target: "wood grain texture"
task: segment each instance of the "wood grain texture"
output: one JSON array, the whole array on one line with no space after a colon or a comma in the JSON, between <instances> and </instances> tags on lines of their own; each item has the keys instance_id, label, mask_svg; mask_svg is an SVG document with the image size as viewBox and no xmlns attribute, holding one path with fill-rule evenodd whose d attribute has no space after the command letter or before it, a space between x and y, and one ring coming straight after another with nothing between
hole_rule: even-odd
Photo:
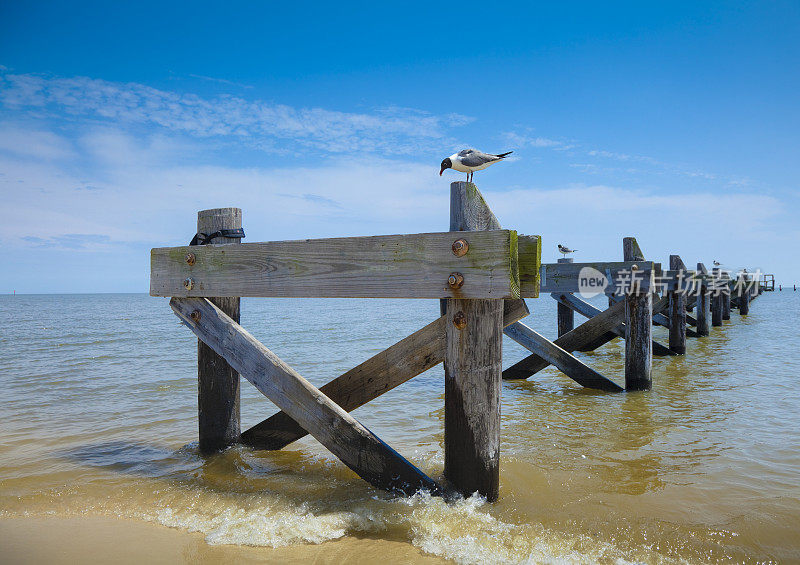
<instances>
[{"instance_id":1,"label":"wood grain texture","mask_svg":"<svg viewBox=\"0 0 800 565\"><path fill-rule=\"evenodd\" d=\"M708 283L703 279L700 284L696 299L696 322L697 320L696 330L699 336L708 336L710 332L710 301L708 291ZM702 263L697 263L697 269L698 273L705 274L708 272Z\"/></svg>"},{"instance_id":2,"label":"wood grain texture","mask_svg":"<svg viewBox=\"0 0 800 565\"><path fill-rule=\"evenodd\" d=\"M504 333L509 337L530 351L556 367L563 373L584 387L613 392L618 392L624 389L588 366L561 347L555 344L520 322L516 322L505 328Z\"/></svg>"},{"instance_id":3,"label":"wood grain texture","mask_svg":"<svg viewBox=\"0 0 800 565\"><path fill-rule=\"evenodd\" d=\"M667 291L670 302L669 308L671 324L669 334L669 349L678 354L682 355L686 353L686 340L687 334L686 311L686 294L677 290ZM679 255L670 255L670 270L685 271L685 265Z\"/></svg>"},{"instance_id":4,"label":"wood grain texture","mask_svg":"<svg viewBox=\"0 0 800 565\"><path fill-rule=\"evenodd\" d=\"M445 374L444 473L457 490L467 496L477 492L492 502L499 496L500 400L502 363L502 324L503 302L496 300L448 299L447 304ZM451 184L450 230L491 230L500 226L475 184L457 182ZM465 319L466 325L456 327L456 317Z\"/></svg>"},{"instance_id":5,"label":"wood grain texture","mask_svg":"<svg viewBox=\"0 0 800 565\"><path fill-rule=\"evenodd\" d=\"M634 292L627 295L624 300L625 306L626 341L625 356L625 390L649 390L652 386L652 340L653 296L649 289L638 292ZM626 236L623 240L623 260L628 261L639 261L644 260L644 256L635 238Z\"/></svg>"},{"instance_id":6,"label":"wood grain texture","mask_svg":"<svg viewBox=\"0 0 800 565\"><path fill-rule=\"evenodd\" d=\"M579 279L582 269L591 268L605 276L608 271L611 275L611 289L621 277L627 276L627 281L631 280L630 271L635 264L638 268L636 278L643 290L651 287L651 275L655 273L655 264L650 261L640 261L618 262L544 263L540 267L541 274L540 291L550 293L576 293L582 290Z\"/></svg>"},{"instance_id":7,"label":"wood grain texture","mask_svg":"<svg viewBox=\"0 0 800 565\"><path fill-rule=\"evenodd\" d=\"M197 348L198 382L198 447L202 453L210 453L223 449L239 442L240 438L240 376L221 356L199 339ZM242 210L238 208L218 208L200 211L197 215L197 233L211 234L223 229L237 229L242 227ZM209 299L227 315L237 322L240 318L240 299L236 297L217 297ZM219 237L214 240L218 245L238 244L240 239ZM200 247L194 246L190 248L193 253Z\"/></svg>"},{"instance_id":8,"label":"wood grain texture","mask_svg":"<svg viewBox=\"0 0 800 565\"><path fill-rule=\"evenodd\" d=\"M620 302L612 305L606 310L590 319L570 332L556 339L553 343L568 352L573 352L607 334L624 321L624 303ZM550 363L537 354L531 354L505 370L502 375L504 379L525 379L550 365Z\"/></svg>"},{"instance_id":9,"label":"wood grain texture","mask_svg":"<svg viewBox=\"0 0 800 565\"><path fill-rule=\"evenodd\" d=\"M438 319L362 363L321 387L320 391L345 410L349 412L371 401L392 389L444 361L445 353L446 315ZM307 435L305 429L284 412L279 412L242 433L242 442L253 448L273 450L279 449ZM523 300L505 300L504 304L503 321L504 327L525 317L529 313Z\"/></svg>"},{"instance_id":10,"label":"wood grain texture","mask_svg":"<svg viewBox=\"0 0 800 565\"><path fill-rule=\"evenodd\" d=\"M523 298L535 298L539 296L540 290L540 275L542 242L540 236L520 235L518 237L518 255L520 279L520 293Z\"/></svg>"},{"instance_id":11,"label":"wood grain texture","mask_svg":"<svg viewBox=\"0 0 800 565\"><path fill-rule=\"evenodd\" d=\"M354 418L296 372L217 307L204 298L173 298L170 304L176 314L198 337L223 357L245 378L280 408L288 414L358 475L377 487L410 494L424 488L438 494L441 490L436 483L393 450Z\"/></svg>"},{"instance_id":12,"label":"wood grain texture","mask_svg":"<svg viewBox=\"0 0 800 565\"><path fill-rule=\"evenodd\" d=\"M218 296L424 298L519 298L518 248L516 231L508 230L493 230L479 233L435 233L271 242L188 247L156 248L151 251L151 295L185 297ZM470 250L459 258L452 251L452 243L459 238L467 239ZM450 288L447 278L453 273L462 273L464 281L460 288ZM188 252L196 253L195 265L187 264L185 257ZM187 289L183 283L188 277L193 280L193 288Z\"/></svg>"}]
</instances>

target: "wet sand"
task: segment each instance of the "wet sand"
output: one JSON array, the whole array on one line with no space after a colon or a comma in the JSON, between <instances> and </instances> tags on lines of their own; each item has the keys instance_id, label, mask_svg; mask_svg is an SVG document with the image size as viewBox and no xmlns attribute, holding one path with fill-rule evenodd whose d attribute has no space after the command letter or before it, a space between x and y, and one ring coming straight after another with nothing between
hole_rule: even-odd
<instances>
[{"instance_id":1,"label":"wet sand","mask_svg":"<svg viewBox=\"0 0 800 565\"><path fill-rule=\"evenodd\" d=\"M213 546L206 543L203 535L139 521L98 516L87 517L9 518L0 519L1 561L6 564L114 563L119 565L147 563L153 565L179 563L251 563L278 562L290 564L319 564L332 563L369 564L388 559L393 563L441 564L448 561L424 554L411 544L378 539L349 537L320 544L299 545L281 548L273 548L226 545Z\"/></svg>"}]
</instances>

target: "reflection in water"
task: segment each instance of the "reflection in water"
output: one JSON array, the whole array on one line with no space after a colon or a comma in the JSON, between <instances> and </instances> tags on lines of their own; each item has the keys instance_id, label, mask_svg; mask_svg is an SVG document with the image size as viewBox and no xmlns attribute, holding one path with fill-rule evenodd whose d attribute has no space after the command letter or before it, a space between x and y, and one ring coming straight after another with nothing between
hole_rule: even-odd
<instances>
[{"instance_id":1,"label":"reflection in water","mask_svg":"<svg viewBox=\"0 0 800 565\"><path fill-rule=\"evenodd\" d=\"M785 353L800 346L791 318L800 304L799 295L775 293L758 299L746 320L735 318L705 339L690 339L688 355L655 359L653 391L616 394L584 390L550 367L526 381L503 383L500 502L489 506L477 497L448 501L420 495L406 500L370 488L309 437L279 452L260 452L238 447L204 458L196 450L195 338L172 317L165 301L138 295L0 297L0 327L15 327L14 334L0 334L0 388L0 517L97 515L132 518L201 533L208 543L261 546L265 560L274 547L312 548L328 540L353 540L361 555L381 555L391 542L412 544L426 553L463 562L675 562L799 560L800 500L797 478L800 474L800 393L795 385L800 361ZM244 300L243 321L253 334L315 384L322 384L428 322L437 310L431 301ZM430 475L442 476L443 374L439 366L354 412L358 419ZM596 352L578 353L589 365L618 382L622 381L623 342L617 339ZM247 384L243 385L243 428L258 422L276 409ZM555 304L541 299L526 322L552 338L555 328ZM508 341L503 354L507 367L527 353ZM203 556L187 544L184 559ZM656 328L656 338L665 343L667 330Z\"/></svg>"}]
</instances>

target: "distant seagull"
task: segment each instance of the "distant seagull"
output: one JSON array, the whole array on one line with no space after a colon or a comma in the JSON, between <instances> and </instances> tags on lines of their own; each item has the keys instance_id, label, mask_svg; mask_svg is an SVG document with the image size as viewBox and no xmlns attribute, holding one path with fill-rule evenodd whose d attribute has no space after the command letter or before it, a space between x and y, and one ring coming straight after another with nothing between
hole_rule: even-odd
<instances>
[{"instance_id":1,"label":"distant seagull","mask_svg":"<svg viewBox=\"0 0 800 565\"><path fill-rule=\"evenodd\" d=\"M714 267L715 266L720 266L721 264L721 263L715 260L713 262Z\"/></svg>"},{"instance_id":2,"label":"distant seagull","mask_svg":"<svg viewBox=\"0 0 800 565\"><path fill-rule=\"evenodd\" d=\"M567 254L573 253L578 250L569 249L568 247L558 244L558 248L560 253L562 253L563 257L566 257Z\"/></svg>"},{"instance_id":3,"label":"distant seagull","mask_svg":"<svg viewBox=\"0 0 800 565\"><path fill-rule=\"evenodd\" d=\"M475 149L465 149L443 160L441 164L440 177L445 169L451 168L457 171L467 173L467 182L471 182L474 171L482 170L494 163L502 160L514 151L498 154L490 154L484 153Z\"/></svg>"}]
</instances>

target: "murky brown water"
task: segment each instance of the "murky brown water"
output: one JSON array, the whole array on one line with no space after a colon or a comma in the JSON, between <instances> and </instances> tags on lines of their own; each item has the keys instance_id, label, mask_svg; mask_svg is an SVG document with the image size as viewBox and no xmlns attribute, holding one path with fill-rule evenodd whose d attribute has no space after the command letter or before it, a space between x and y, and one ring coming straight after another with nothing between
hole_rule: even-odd
<instances>
[{"instance_id":1,"label":"murky brown water","mask_svg":"<svg viewBox=\"0 0 800 565\"><path fill-rule=\"evenodd\" d=\"M73 517L117 518L170 526L169 532L202 540L203 561L235 559L318 559L325 553L360 563L392 555L405 562L435 557L463 562L800 562L800 339L796 325L800 293L767 293L752 304L748 318L734 317L706 339L690 339L687 357L655 358L655 389L648 393L610 394L585 391L552 369L528 381L504 383L501 499L492 506L475 497L451 503L427 497L395 498L369 487L309 438L282 452L253 452L239 447L204 460L196 452L195 340L172 314L165 300L136 295L0 297L0 530L9 545L30 530L41 536L55 523L74 524ZM323 383L431 320L439 308L433 301L303 300L244 300L243 323L269 347L316 384ZM360 420L433 477L442 475L442 369L436 368L354 412ZM622 343L618 340L595 353L581 354L597 369L618 381L622 373ZM245 382L243 386L243 428L274 412L273 407ZM553 337L556 308L550 298L528 301L534 311L526 323ZM145 526L119 538L120 554L141 544L156 543L158 536ZM506 342L505 365L525 355L518 346ZM92 543L85 543L85 556L92 555Z\"/></svg>"}]
</instances>

